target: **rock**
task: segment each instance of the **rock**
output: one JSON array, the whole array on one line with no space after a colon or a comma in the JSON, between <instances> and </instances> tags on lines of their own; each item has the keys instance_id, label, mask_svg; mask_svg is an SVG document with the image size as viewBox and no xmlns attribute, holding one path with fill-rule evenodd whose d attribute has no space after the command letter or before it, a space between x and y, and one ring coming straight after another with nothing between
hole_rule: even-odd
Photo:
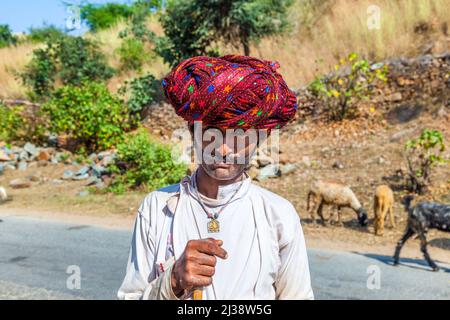
<instances>
[{"instance_id":1,"label":"rock","mask_svg":"<svg viewBox=\"0 0 450 320\"><path fill-rule=\"evenodd\" d=\"M18 164L18 170L23 171L25 171L27 168L27 163L24 161L20 161Z\"/></svg>"},{"instance_id":2,"label":"rock","mask_svg":"<svg viewBox=\"0 0 450 320\"><path fill-rule=\"evenodd\" d=\"M281 174L283 175L287 174L296 170L298 166L295 164L294 164L290 163L292 164L287 164L281 167Z\"/></svg>"},{"instance_id":3,"label":"rock","mask_svg":"<svg viewBox=\"0 0 450 320\"><path fill-rule=\"evenodd\" d=\"M38 162L34 161L29 163L28 164L28 168L33 168L38 167Z\"/></svg>"},{"instance_id":4,"label":"rock","mask_svg":"<svg viewBox=\"0 0 450 320\"><path fill-rule=\"evenodd\" d=\"M447 117L448 114L444 107L442 107L437 111L436 115L439 117L443 118Z\"/></svg>"},{"instance_id":5,"label":"rock","mask_svg":"<svg viewBox=\"0 0 450 320\"><path fill-rule=\"evenodd\" d=\"M85 180L89 178L90 177L88 173L87 173L80 175L75 175L73 178L72 176L72 180L77 180L77 181L81 180Z\"/></svg>"},{"instance_id":6,"label":"rock","mask_svg":"<svg viewBox=\"0 0 450 320\"><path fill-rule=\"evenodd\" d=\"M89 195L89 191L85 190L82 191L78 193L77 192L77 196L81 197L85 197Z\"/></svg>"},{"instance_id":7,"label":"rock","mask_svg":"<svg viewBox=\"0 0 450 320\"><path fill-rule=\"evenodd\" d=\"M74 174L77 176L81 176L87 174L89 172L90 168L86 166L85 166L81 168Z\"/></svg>"},{"instance_id":8,"label":"rock","mask_svg":"<svg viewBox=\"0 0 450 320\"><path fill-rule=\"evenodd\" d=\"M85 186L89 186L99 183L97 182L102 182L102 180L94 176L90 176L87 181L86 180Z\"/></svg>"},{"instance_id":9,"label":"rock","mask_svg":"<svg viewBox=\"0 0 450 320\"><path fill-rule=\"evenodd\" d=\"M409 129L408 129L400 131L392 135L390 139L390 142L396 142L400 140L404 137L408 135L413 133L416 130L413 128Z\"/></svg>"},{"instance_id":10,"label":"rock","mask_svg":"<svg viewBox=\"0 0 450 320\"><path fill-rule=\"evenodd\" d=\"M114 160L113 156L109 155L105 156L104 156L100 162L98 163L102 166L106 167L111 164L112 164Z\"/></svg>"},{"instance_id":11,"label":"rock","mask_svg":"<svg viewBox=\"0 0 450 320\"><path fill-rule=\"evenodd\" d=\"M91 153L88 157L89 159L93 161L97 161L97 154L95 153Z\"/></svg>"},{"instance_id":12,"label":"rock","mask_svg":"<svg viewBox=\"0 0 450 320\"><path fill-rule=\"evenodd\" d=\"M42 151L39 151L37 158L40 161L46 161L50 160L51 156L50 153L45 150L40 150Z\"/></svg>"},{"instance_id":13,"label":"rock","mask_svg":"<svg viewBox=\"0 0 450 320\"><path fill-rule=\"evenodd\" d=\"M307 167L311 167L312 163L309 157L307 156L303 156L302 159L302 163Z\"/></svg>"},{"instance_id":14,"label":"rock","mask_svg":"<svg viewBox=\"0 0 450 320\"><path fill-rule=\"evenodd\" d=\"M59 179L54 179L53 181L52 179L52 184L55 185L61 185L63 182L63 180Z\"/></svg>"},{"instance_id":15,"label":"rock","mask_svg":"<svg viewBox=\"0 0 450 320\"><path fill-rule=\"evenodd\" d=\"M92 166L93 173L96 177L100 178L103 174L107 173L109 171L104 167L99 165L96 165Z\"/></svg>"},{"instance_id":16,"label":"rock","mask_svg":"<svg viewBox=\"0 0 450 320\"><path fill-rule=\"evenodd\" d=\"M43 160L39 160L37 163L38 167L44 167L48 165L48 161Z\"/></svg>"},{"instance_id":17,"label":"rock","mask_svg":"<svg viewBox=\"0 0 450 320\"><path fill-rule=\"evenodd\" d=\"M55 154L53 157L52 155L50 162L53 164L58 164L59 162L59 160L57 156Z\"/></svg>"},{"instance_id":18,"label":"rock","mask_svg":"<svg viewBox=\"0 0 450 320\"><path fill-rule=\"evenodd\" d=\"M30 157L27 151L22 150L19 154L18 157L19 160L22 161L29 161L30 159Z\"/></svg>"},{"instance_id":19,"label":"rock","mask_svg":"<svg viewBox=\"0 0 450 320\"><path fill-rule=\"evenodd\" d=\"M0 161L10 161L11 159L9 155L7 154L5 150L1 149L0 150Z\"/></svg>"},{"instance_id":20,"label":"rock","mask_svg":"<svg viewBox=\"0 0 450 320\"><path fill-rule=\"evenodd\" d=\"M259 167L263 167L274 163L274 159L264 154L260 154L257 159L257 160Z\"/></svg>"},{"instance_id":21,"label":"rock","mask_svg":"<svg viewBox=\"0 0 450 320\"><path fill-rule=\"evenodd\" d=\"M28 181L24 179L18 178L20 179L15 179L11 181L10 182L9 184L11 188L16 189L28 188L31 187L31 183Z\"/></svg>"},{"instance_id":22,"label":"rock","mask_svg":"<svg viewBox=\"0 0 450 320\"><path fill-rule=\"evenodd\" d=\"M384 158L382 157L381 156L378 160L378 164L382 165L383 164L386 162Z\"/></svg>"},{"instance_id":23,"label":"rock","mask_svg":"<svg viewBox=\"0 0 450 320\"><path fill-rule=\"evenodd\" d=\"M8 163L5 165L4 166L5 171L8 170L16 170L16 166L12 163Z\"/></svg>"},{"instance_id":24,"label":"rock","mask_svg":"<svg viewBox=\"0 0 450 320\"><path fill-rule=\"evenodd\" d=\"M401 93L399 92L395 92L397 93L394 93L390 95L385 97L385 101L390 102L397 102L402 100L402 98L403 98Z\"/></svg>"},{"instance_id":25,"label":"rock","mask_svg":"<svg viewBox=\"0 0 450 320\"><path fill-rule=\"evenodd\" d=\"M32 174L28 176L28 178L29 180L34 182L38 182L42 180L41 176L37 174Z\"/></svg>"},{"instance_id":26,"label":"rock","mask_svg":"<svg viewBox=\"0 0 450 320\"><path fill-rule=\"evenodd\" d=\"M26 143L24 147L22 148L26 151L32 156L37 156L39 152L39 149L34 146L34 145L30 143Z\"/></svg>"},{"instance_id":27,"label":"rock","mask_svg":"<svg viewBox=\"0 0 450 320\"><path fill-rule=\"evenodd\" d=\"M104 160L102 159L106 156L111 156L111 152L107 151L103 151L99 153L98 154L97 156L98 160Z\"/></svg>"},{"instance_id":28,"label":"rock","mask_svg":"<svg viewBox=\"0 0 450 320\"><path fill-rule=\"evenodd\" d=\"M258 181L262 181L267 179L270 178L280 177L281 173L279 166L276 164L270 164L260 169L259 174L257 178Z\"/></svg>"},{"instance_id":29,"label":"rock","mask_svg":"<svg viewBox=\"0 0 450 320\"><path fill-rule=\"evenodd\" d=\"M73 171L69 170L65 170L62 177L63 180L67 180L71 179L74 175Z\"/></svg>"},{"instance_id":30,"label":"rock","mask_svg":"<svg viewBox=\"0 0 450 320\"><path fill-rule=\"evenodd\" d=\"M50 134L47 139L47 142L49 146L56 147L58 146L58 136L55 134Z\"/></svg>"},{"instance_id":31,"label":"rock","mask_svg":"<svg viewBox=\"0 0 450 320\"><path fill-rule=\"evenodd\" d=\"M343 169L344 167L344 165L339 161L335 161L332 166L333 168L338 169Z\"/></svg>"},{"instance_id":32,"label":"rock","mask_svg":"<svg viewBox=\"0 0 450 320\"><path fill-rule=\"evenodd\" d=\"M95 184L95 187L99 190L104 189L106 186L106 184L102 181L101 180L99 181Z\"/></svg>"}]
</instances>

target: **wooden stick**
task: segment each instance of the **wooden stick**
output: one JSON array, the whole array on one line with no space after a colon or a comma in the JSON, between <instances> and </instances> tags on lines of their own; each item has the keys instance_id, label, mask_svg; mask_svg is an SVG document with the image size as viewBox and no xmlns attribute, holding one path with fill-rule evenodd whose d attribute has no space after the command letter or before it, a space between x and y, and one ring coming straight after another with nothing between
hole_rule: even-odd
<instances>
[{"instance_id":1,"label":"wooden stick","mask_svg":"<svg viewBox=\"0 0 450 320\"><path fill-rule=\"evenodd\" d=\"M202 293L204 292L200 289L195 289L193 292L193 300L203 300Z\"/></svg>"}]
</instances>

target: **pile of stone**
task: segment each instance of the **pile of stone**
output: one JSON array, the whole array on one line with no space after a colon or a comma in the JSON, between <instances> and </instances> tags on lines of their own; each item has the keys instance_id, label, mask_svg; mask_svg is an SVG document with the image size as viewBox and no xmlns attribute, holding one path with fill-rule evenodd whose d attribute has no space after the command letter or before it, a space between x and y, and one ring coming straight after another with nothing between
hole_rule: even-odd
<instances>
[{"instance_id":1,"label":"pile of stone","mask_svg":"<svg viewBox=\"0 0 450 320\"><path fill-rule=\"evenodd\" d=\"M27 143L22 147L15 146L9 147L4 143L0 142L0 174L6 171L11 170L25 171L28 169L60 164L80 167L76 170L66 169L60 179L53 180L52 183L56 185L70 180L75 181L85 181L85 186L94 186L99 189L104 188L110 180L108 166L113 163L116 156L115 151L105 151L98 153L92 153L88 158L89 165L84 165L77 162L72 154L67 151L60 151L52 147L38 147L31 143ZM42 181L37 175L32 175L25 179L15 179L10 182L10 187L15 188L26 188L31 186L31 181Z\"/></svg>"},{"instance_id":2,"label":"pile of stone","mask_svg":"<svg viewBox=\"0 0 450 320\"><path fill-rule=\"evenodd\" d=\"M300 166L295 163L290 163L285 154L280 150L276 148L272 149L271 152L264 148L260 148L252 158L250 163L250 167L248 171L249 175L254 179L261 182L271 178L277 178L283 175L286 175L296 170Z\"/></svg>"}]
</instances>

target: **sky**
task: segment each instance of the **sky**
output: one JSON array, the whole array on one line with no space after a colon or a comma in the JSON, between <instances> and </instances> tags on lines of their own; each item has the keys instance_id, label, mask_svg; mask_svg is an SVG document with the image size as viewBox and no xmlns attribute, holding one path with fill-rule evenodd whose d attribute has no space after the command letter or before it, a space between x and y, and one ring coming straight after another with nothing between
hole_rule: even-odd
<instances>
[{"instance_id":1,"label":"sky","mask_svg":"<svg viewBox=\"0 0 450 320\"><path fill-rule=\"evenodd\" d=\"M79 34L87 30L86 26L81 25L81 29L78 28L77 21L69 18L76 15L63 3L68 3L74 5L80 4L83 0L0 0L0 24L8 24L13 32L27 32L30 27L37 27L42 26L44 22L55 25L65 30L66 24L75 28L72 34ZM130 0L89 0L88 3L99 4L108 2L125 3L130 3L134 1ZM67 23L67 20L75 23Z\"/></svg>"}]
</instances>

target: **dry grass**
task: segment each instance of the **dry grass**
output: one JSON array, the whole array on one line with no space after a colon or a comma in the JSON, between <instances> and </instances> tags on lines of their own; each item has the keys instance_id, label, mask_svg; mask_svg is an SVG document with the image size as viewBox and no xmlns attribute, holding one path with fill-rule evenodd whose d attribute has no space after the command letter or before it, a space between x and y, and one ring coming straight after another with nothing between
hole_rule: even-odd
<instances>
[{"instance_id":1,"label":"dry grass","mask_svg":"<svg viewBox=\"0 0 450 320\"><path fill-rule=\"evenodd\" d=\"M375 3L380 8L381 18L380 30L370 30L367 26L368 15L367 10L369 6L375 4L372 0L297 0L290 12L293 28L288 34L282 37L269 37L251 48L251 54L266 59L278 60L282 66L281 72L285 77L289 85L295 88L312 80L316 75L329 72L340 58L352 52L357 52L366 57L375 60L404 55L410 56L423 53L424 48L434 42L433 52L443 52L450 49L450 38L448 34L450 23L450 7L447 0L380 0ZM21 70L28 60L33 45L25 44L14 48L0 49L0 97L16 98L25 96L25 89L15 80L11 70ZM87 36L98 40L112 67L118 68L119 64L116 52L122 41L117 34L126 27L125 21L112 28ZM158 58L143 67L143 73L150 72L159 77L165 75L170 69ZM135 76L135 71L116 75L107 85L114 92L126 80ZM148 20L148 28L161 35L163 31L156 18L154 17ZM223 46L222 53L243 53L239 49Z\"/></svg>"},{"instance_id":2,"label":"dry grass","mask_svg":"<svg viewBox=\"0 0 450 320\"><path fill-rule=\"evenodd\" d=\"M21 80L17 78L16 73L22 70L31 58L31 53L37 46L36 44L26 43L24 44L0 49L0 99L16 99L26 97L26 88L21 84Z\"/></svg>"},{"instance_id":3,"label":"dry grass","mask_svg":"<svg viewBox=\"0 0 450 320\"><path fill-rule=\"evenodd\" d=\"M283 37L265 39L257 46L253 48L252 54L269 59L277 59L284 68L280 70L286 78L289 85L296 87L309 82L319 73L325 73L332 69L340 58L347 55L351 52L356 52L370 59L381 59L405 55L409 56L421 54L425 46L434 41L433 52L443 52L450 49L450 40L447 29L450 25L450 8L448 0L380 0L375 3L380 8L381 18L380 29L370 30L367 25L368 14L367 10L369 6L375 4L372 0L334 0L332 5L321 10L326 12L317 20L307 17L306 26L296 23L291 33ZM421 24L427 29L422 35L414 30ZM298 0L293 10L301 10L300 2L309 0ZM306 14L293 14L293 18L300 18Z\"/></svg>"}]
</instances>

